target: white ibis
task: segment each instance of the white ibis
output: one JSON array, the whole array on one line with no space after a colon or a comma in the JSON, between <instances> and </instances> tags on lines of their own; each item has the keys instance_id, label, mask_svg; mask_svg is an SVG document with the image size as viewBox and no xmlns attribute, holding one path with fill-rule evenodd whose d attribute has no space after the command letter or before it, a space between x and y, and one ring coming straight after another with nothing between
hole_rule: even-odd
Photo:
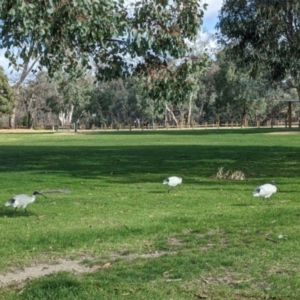
<instances>
[{"instance_id":1,"label":"white ibis","mask_svg":"<svg viewBox=\"0 0 300 300\"><path fill-rule=\"evenodd\" d=\"M267 199L273 194L277 192L277 188L274 182L270 183L272 184L269 183L262 185L257 188L253 191L253 196L256 197L265 197L263 198Z\"/></svg>"},{"instance_id":2,"label":"white ibis","mask_svg":"<svg viewBox=\"0 0 300 300\"><path fill-rule=\"evenodd\" d=\"M16 210L20 207L24 208L28 216L28 213L26 209L27 205L31 204L35 201L36 197L36 195L41 195L47 198L46 196L39 192L35 191L34 191L31 197L25 194L16 195L9 200L5 203L5 206L12 206L16 209L14 211L14 215L15 217Z\"/></svg>"},{"instance_id":3,"label":"white ibis","mask_svg":"<svg viewBox=\"0 0 300 300\"><path fill-rule=\"evenodd\" d=\"M177 185L182 183L182 177L172 176L168 178L163 181L163 184L165 184L169 186L168 192L170 192L171 188L177 186Z\"/></svg>"}]
</instances>

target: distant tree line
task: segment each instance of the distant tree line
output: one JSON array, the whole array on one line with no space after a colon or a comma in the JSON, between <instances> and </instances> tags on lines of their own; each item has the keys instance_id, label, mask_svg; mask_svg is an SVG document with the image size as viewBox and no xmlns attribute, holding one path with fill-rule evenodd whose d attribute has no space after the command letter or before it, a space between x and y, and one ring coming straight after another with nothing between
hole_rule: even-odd
<instances>
[{"instance_id":1,"label":"distant tree line","mask_svg":"<svg viewBox=\"0 0 300 300\"><path fill-rule=\"evenodd\" d=\"M11 90L7 94L8 98L0 107L2 114L0 126L9 127L9 113L15 104L16 126L25 126L29 128L51 125L80 124L89 129L93 124L98 127L104 124L108 125L146 125L155 123L173 125L199 123L220 121L221 123L234 121L243 122L247 120L253 122L259 120L263 122L276 119L282 121L286 118L287 104L277 101L283 98L297 98L297 93L294 89L285 90L268 84L263 77L258 79L252 79L245 73L239 71L233 61L228 61L223 51L219 51L215 58L199 76L197 89L190 100L183 102L178 99L162 102L151 98L144 92L142 78L136 77L121 78L114 80L95 83L95 79L90 72L78 78L73 78L66 74L59 74L49 79L47 72L39 72L32 80L25 80L16 93L8 84L8 79L6 78L6 85ZM294 112L294 118L298 118L299 107L296 102ZM4 74L0 72L0 77L5 78Z\"/></svg>"}]
</instances>

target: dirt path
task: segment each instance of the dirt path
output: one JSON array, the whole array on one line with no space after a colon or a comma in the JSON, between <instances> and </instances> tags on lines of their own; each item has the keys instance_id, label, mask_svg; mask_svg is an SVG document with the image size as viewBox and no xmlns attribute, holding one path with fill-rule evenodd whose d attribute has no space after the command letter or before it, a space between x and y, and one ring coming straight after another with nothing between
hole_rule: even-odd
<instances>
[{"instance_id":1,"label":"dirt path","mask_svg":"<svg viewBox=\"0 0 300 300\"><path fill-rule=\"evenodd\" d=\"M82 260L87 258L86 256L80 260L73 260L62 258L58 260L57 264L46 264L48 263L34 265L34 266L24 268L21 270L16 270L15 272L11 272L0 274L0 288L2 288L14 284L20 285L34 279L58 272L65 271L79 274L80 273L86 273L93 272L99 269L105 269L111 267L111 262L107 262L102 265L95 265L91 267L83 264ZM165 252L155 251L153 252L136 255L137 254L122 255L118 253L112 253L109 260L114 261L119 258L122 258L128 261L136 260L137 258L154 259L166 254L176 254L176 252Z\"/></svg>"},{"instance_id":2,"label":"dirt path","mask_svg":"<svg viewBox=\"0 0 300 300\"><path fill-rule=\"evenodd\" d=\"M93 272L93 268L91 268L83 264L79 260L75 260L59 259L58 264L52 265L46 264L42 264L30 267L24 268L23 270L9 273L1 274L0 277L0 288L13 284L19 284L26 281L44 276L53 273L63 271L67 271L77 273Z\"/></svg>"}]
</instances>

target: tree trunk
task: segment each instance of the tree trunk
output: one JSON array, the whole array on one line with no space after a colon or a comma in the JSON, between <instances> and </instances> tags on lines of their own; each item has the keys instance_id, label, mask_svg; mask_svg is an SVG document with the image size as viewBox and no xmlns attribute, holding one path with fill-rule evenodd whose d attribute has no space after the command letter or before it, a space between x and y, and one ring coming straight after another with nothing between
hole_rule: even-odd
<instances>
[{"instance_id":1,"label":"tree trunk","mask_svg":"<svg viewBox=\"0 0 300 300\"><path fill-rule=\"evenodd\" d=\"M33 119L32 114L29 110L27 114L28 120L28 129L33 129Z\"/></svg>"},{"instance_id":2,"label":"tree trunk","mask_svg":"<svg viewBox=\"0 0 300 300\"><path fill-rule=\"evenodd\" d=\"M296 89L297 89L297 91L299 102L300 100L300 84L299 84ZM299 123L300 125L300 121L299 119ZM300 128L299 127L299 129L300 129Z\"/></svg>"},{"instance_id":3,"label":"tree trunk","mask_svg":"<svg viewBox=\"0 0 300 300\"><path fill-rule=\"evenodd\" d=\"M168 122L168 112L166 108L165 113L165 126L167 126Z\"/></svg>"},{"instance_id":4,"label":"tree trunk","mask_svg":"<svg viewBox=\"0 0 300 300\"><path fill-rule=\"evenodd\" d=\"M74 110L74 106L75 105L71 104L70 108L67 114L67 123L68 125L71 124Z\"/></svg>"},{"instance_id":5,"label":"tree trunk","mask_svg":"<svg viewBox=\"0 0 300 300\"><path fill-rule=\"evenodd\" d=\"M74 106L72 103L69 108L68 110L67 108L66 112L64 111L60 111L58 115L60 123L61 123L61 126L65 125L69 125L71 124L74 110Z\"/></svg>"},{"instance_id":6,"label":"tree trunk","mask_svg":"<svg viewBox=\"0 0 300 300\"><path fill-rule=\"evenodd\" d=\"M191 121L192 107L192 96L190 96L189 103L188 114L187 123L189 127L191 125Z\"/></svg>"},{"instance_id":7,"label":"tree trunk","mask_svg":"<svg viewBox=\"0 0 300 300\"><path fill-rule=\"evenodd\" d=\"M199 112L199 121L198 119L199 123L201 121L203 117L203 113L205 101L204 99L201 100L200 96L199 99L201 102Z\"/></svg>"},{"instance_id":8,"label":"tree trunk","mask_svg":"<svg viewBox=\"0 0 300 300\"><path fill-rule=\"evenodd\" d=\"M14 107L13 110L12 114L9 116L9 128L14 129L15 129L16 125L15 127L15 121L16 107Z\"/></svg>"},{"instance_id":9,"label":"tree trunk","mask_svg":"<svg viewBox=\"0 0 300 300\"><path fill-rule=\"evenodd\" d=\"M169 108L167 104L166 105L166 109L170 114L172 118L176 124L177 127L178 125L178 121L171 109Z\"/></svg>"},{"instance_id":10,"label":"tree trunk","mask_svg":"<svg viewBox=\"0 0 300 300\"><path fill-rule=\"evenodd\" d=\"M58 115L59 121L60 121L60 125L63 126L65 123L65 113L62 111L60 111Z\"/></svg>"},{"instance_id":11,"label":"tree trunk","mask_svg":"<svg viewBox=\"0 0 300 300\"><path fill-rule=\"evenodd\" d=\"M297 89L297 91L299 102L300 100L300 84L299 84L296 89Z\"/></svg>"},{"instance_id":12,"label":"tree trunk","mask_svg":"<svg viewBox=\"0 0 300 300\"><path fill-rule=\"evenodd\" d=\"M18 81L14 86L14 90L16 91L16 95L20 94L19 93L19 89L22 84L34 66L38 61L40 57L39 55L32 63L29 67L29 62L27 62L25 63L20 77ZM12 114L9 117L9 127L13 129L16 127L15 121L16 111L16 106L13 110ZM33 48L33 45L30 47Z\"/></svg>"},{"instance_id":13,"label":"tree trunk","mask_svg":"<svg viewBox=\"0 0 300 300\"><path fill-rule=\"evenodd\" d=\"M241 127L243 127L245 123L246 115L246 106L244 105L242 112L242 117L241 115L242 118L241 123Z\"/></svg>"}]
</instances>

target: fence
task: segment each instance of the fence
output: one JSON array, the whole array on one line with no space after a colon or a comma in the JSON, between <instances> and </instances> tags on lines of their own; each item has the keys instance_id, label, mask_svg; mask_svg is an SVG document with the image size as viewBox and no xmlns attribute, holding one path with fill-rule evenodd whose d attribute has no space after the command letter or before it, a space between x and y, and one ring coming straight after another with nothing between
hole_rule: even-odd
<instances>
[{"instance_id":1,"label":"fence","mask_svg":"<svg viewBox=\"0 0 300 300\"><path fill-rule=\"evenodd\" d=\"M285 128L289 127L288 121L279 121L271 122L273 121L262 122L258 120L254 123L248 122L247 120L243 123L235 121L221 123L218 121L214 123L210 123L206 122L199 124L195 122L191 124L184 124L180 123L177 125L169 125L168 123L164 124L154 124L150 125L150 124L144 126L142 125L134 126L130 124L129 125L115 124L109 124L111 125L103 124L98 128L92 127L92 130L105 130L103 131L112 130L154 130L163 129L167 130L172 129L202 129L217 128L215 129L224 128L229 128L227 129L233 128L271 128L275 127L279 128L281 127ZM300 127L300 120L297 122L292 122L291 127Z\"/></svg>"},{"instance_id":2,"label":"fence","mask_svg":"<svg viewBox=\"0 0 300 300\"><path fill-rule=\"evenodd\" d=\"M240 128L286 128L290 127L288 121L277 121L273 122L271 121L263 122L259 121L253 122L248 122L247 119L244 123L233 121L222 123L218 121L213 123L205 122L199 124L195 122L191 124L186 124L180 123L177 125L161 124L157 123L149 124L145 125L141 124L137 126L131 125L113 124L108 125L103 123L100 127L91 126L93 127L88 130L100 130L104 131L115 130L130 130L128 131L137 130L157 130L162 129L166 130L179 129L218 129L223 128L227 129ZM57 131L60 130L68 130L72 129L70 125L63 126L51 125L46 125L34 129L40 129ZM291 122L291 127L300 127L300 119L296 122ZM77 130L86 130L85 125L81 125ZM27 127L21 126L17 126L16 129L27 129ZM2 127L2 129L10 129L5 127L6 128Z\"/></svg>"}]
</instances>

